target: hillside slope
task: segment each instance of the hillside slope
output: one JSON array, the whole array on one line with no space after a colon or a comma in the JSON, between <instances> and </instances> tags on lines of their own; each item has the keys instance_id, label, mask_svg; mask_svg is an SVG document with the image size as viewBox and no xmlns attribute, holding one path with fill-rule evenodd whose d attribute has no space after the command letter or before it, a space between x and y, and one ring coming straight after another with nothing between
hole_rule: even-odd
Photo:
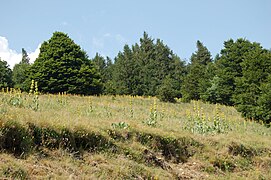
<instances>
[{"instance_id":1,"label":"hillside slope","mask_svg":"<svg viewBox=\"0 0 271 180\"><path fill-rule=\"evenodd\" d=\"M62 94L56 95L30 95L13 92L1 92L0 119L0 178L39 179L47 178L62 179L197 179L270 179L271 175L271 130L262 125L242 119L239 114L233 107L205 104L201 102L182 103L178 102L174 104L159 102L156 98L146 97L115 96L85 97Z\"/></svg>"}]
</instances>

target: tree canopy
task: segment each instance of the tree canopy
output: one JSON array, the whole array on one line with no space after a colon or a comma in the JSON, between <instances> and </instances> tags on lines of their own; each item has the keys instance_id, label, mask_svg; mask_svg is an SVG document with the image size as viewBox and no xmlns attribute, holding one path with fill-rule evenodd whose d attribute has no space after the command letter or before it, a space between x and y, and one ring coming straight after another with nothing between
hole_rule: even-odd
<instances>
[{"instance_id":1,"label":"tree canopy","mask_svg":"<svg viewBox=\"0 0 271 180\"><path fill-rule=\"evenodd\" d=\"M12 85L12 72L10 68L9 67L9 66L6 61L5 61L0 58L0 88L2 88L11 87Z\"/></svg>"},{"instance_id":2,"label":"tree canopy","mask_svg":"<svg viewBox=\"0 0 271 180\"><path fill-rule=\"evenodd\" d=\"M68 35L61 32L55 32L51 38L43 43L40 48L40 53L38 57L30 68L29 79L33 79L38 82L40 90L43 92L53 93L64 92L76 94L97 94L101 93L101 83L100 76L91 60L89 60L87 54L71 39L70 39Z\"/></svg>"},{"instance_id":3,"label":"tree canopy","mask_svg":"<svg viewBox=\"0 0 271 180\"><path fill-rule=\"evenodd\" d=\"M185 76L184 81L182 88L182 93L184 101L197 100L201 99L202 96L206 91L209 81L209 74L208 67L212 67L209 65L212 61L211 54L207 48L208 47L204 46L202 42L198 41L197 42L197 52L193 53L190 60L192 62L187 66L188 72L189 73Z\"/></svg>"},{"instance_id":4,"label":"tree canopy","mask_svg":"<svg viewBox=\"0 0 271 180\"><path fill-rule=\"evenodd\" d=\"M13 68L13 74L12 78L14 85L15 88L20 88L20 89L25 91L26 90L29 88L26 82L25 82L27 78L27 72L30 66L30 59L27 54L27 53L23 47L22 50L22 60L18 63L20 64L15 64L15 66Z\"/></svg>"},{"instance_id":5,"label":"tree canopy","mask_svg":"<svg viewBox=\"0 0 271 180\"><path fill-rule=\"evenodd\" d=\"M147 96L154 96L158 94L159 88L163 83L163 82L166 77L172 79L167 81L172 83L172 88L177 92L176 96L180 95L180 89L182 80L184 73L184 62L176 55L163 42L159 39L155 40L148 36L147 32L144 32L143 36L140 40L140 44L135 43L131 48L127 45L124 46L123 52L119 52L119 53L115 59L113 78L112 82L115 87L116 93L119 94L142 95Z\"/></svg>"}]
</instances>

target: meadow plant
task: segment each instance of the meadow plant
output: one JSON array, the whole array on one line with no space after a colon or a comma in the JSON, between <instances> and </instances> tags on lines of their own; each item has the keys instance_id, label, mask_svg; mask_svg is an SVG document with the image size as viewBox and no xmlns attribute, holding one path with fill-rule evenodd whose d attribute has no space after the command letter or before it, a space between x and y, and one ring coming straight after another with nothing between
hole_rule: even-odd
<instances>
[{"instance_id":1,"label":"meadow plant","mask_svg":"<svg viewBox=\"0 0 271 180\"><path fill-rule=\"evenodd\" d=\"M68 101L67 100L67 93L65 92L60 92L62 93L59 92L57 97L58 97L57 101L59 104L63 106L67 105Z\"/></svg>"},{"instance_id":2,"label":"meadow plant","mask_svg":"<svg viewBox=\"0 0 271 180\"><path fill-rule=\"evenodd\" d=\"M133 106L132 96L130 96L130 102L129 100L130 110L130 118L133 118L134 117L134 113Z\"/></svg>"},{"instance_id":3,"label":"meadow plant","mask_svg":"<svg viewBox=\"0 0 271 180\"><path fill-rule=\"evenodd\" d=\"M113 123L111 124L112 128L117 129L128 129L129 127L129 125L125 122L120 122L118 123Z\"/></svg>"},{"instance_id":4,"label":"meadow plant","mask_svg":"<svg viewBox=\"0 0 271 180\"><path fill-rule=\"evenodd\" d=\"M157 108L156 99L154 99L153 103L150 108L149 118L145 121L142 122L146 124L149 126L153 126L154 128L157 124Z\"/></svg>"},{"instance_id":5,"label":"meadow plant","mask_svg":"<svg viewBox=\"0 0 271 180\"><path fill-rule=\"evenodd\" d=\"M32 103L28 106L35 111L38 111L39 109L39 96L38 87L38 83L33 80L32 79L29 93L29 96L33 97L32 98Z\"/></svg>"},{"instance_id":6,"label":"meadow plant","mask_svg":"<svg viewBox=\"0 0 271 180\"><path fill-rule=\"evenodd\" d=\"M3 105L7 105L15 107L20 107L18 108L24 107L23 96L20 89L16 89L10 88L6 87L8 88L2 88L1 99L2 106Z\"/></svg>"},{"instance_id":7,"label":"meadow plant","mask_svg":"<svg viewBox=\"0 0 271 180\"><path fill-rule=\"evenodd\" d=\"M222 115L217 104L215 107L215 115L212 117L207 117L204 112L203 108L199 106L199 103L194 101L193 113L189 112L188 111L187 116L188 121L187 123L183 128L192 132L192 133L205 134L213 134L226 133L231 129L228 122L223 114Z\"/></svg>"},{"instance_id":8,"label":"meadow plant","mask_svg":"<svg viewBox=\"0 0 271 180\"><path fill-rule=\"evenodd\" d=\"M95 110L93 110L93 106L90 95L88 98L88 107L86 111L86 113L88 116L92 114L91 113Z\"/></svg>"},{"instance_id":9,"label":"meadow plant","mask_svg":"<svg viewBox=\"0 0 271 180\"><path fill-rule=\"evenodd\" d=\"M21 91L19 88L18 90L14 89L11 88L9 93L9 97L8 104L15 107L23 107L23 100Z\"/></svg>"}]
</instances>

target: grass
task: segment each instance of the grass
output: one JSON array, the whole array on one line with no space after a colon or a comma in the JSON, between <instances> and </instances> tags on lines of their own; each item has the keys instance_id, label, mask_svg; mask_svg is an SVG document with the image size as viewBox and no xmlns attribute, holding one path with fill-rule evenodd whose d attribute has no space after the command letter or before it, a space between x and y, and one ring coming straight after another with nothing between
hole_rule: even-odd
<instances>
[{"instance_id":1,"label":"grass","mask_svg":"<svg viewBox=\"0 0 271 180\"><path fill-rule=\"evenodd\" d=\"M252 121L245 121L233 107L207 104L196 101L189 103L183 103L178 100L176 104L168 103L163 103L152 97L110 96L79 96L63 94L51 95L24 94L15 91L3 90L0 94L1 101L0 108L0 178L35 179L49 178L60 179L72 178L77 179L185 179L271 179L271 157L271 132L269 128Z\"/></svg>"}]
</instances>

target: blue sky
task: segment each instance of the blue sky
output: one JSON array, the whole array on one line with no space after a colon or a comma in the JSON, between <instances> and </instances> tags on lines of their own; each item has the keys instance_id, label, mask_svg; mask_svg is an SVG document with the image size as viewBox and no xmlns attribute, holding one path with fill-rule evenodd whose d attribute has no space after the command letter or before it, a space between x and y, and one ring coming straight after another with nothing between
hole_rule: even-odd
<instances>
[{"instance_id":1,"label":"blue sky","mask_svg":"<svg viewBox=\"0 0 271 180\"><path fill-rule=\"evenodd\" d=\"M123 49L124 44L131 45L139 41L145 31L153 38L160 38L177 54L183 59L188 60L193 52L196 50L196 41L199 40L204 43L214 56L223 48L223 41L230 39L245 38L251 41L259 42L264 48L271 49L271 0L157 0L101 0L97 1L91 0L23 0L2 0L1 4L0 39L0 57L5 60L12 66L20 60L21 48L25 48L33 59L37 56L39 44L49 39L54 31L61 31L66 33L87 52L90 57L94 56L96 52L109 57L114 58L118 52Z\"/></svg>"}]
</instances>

